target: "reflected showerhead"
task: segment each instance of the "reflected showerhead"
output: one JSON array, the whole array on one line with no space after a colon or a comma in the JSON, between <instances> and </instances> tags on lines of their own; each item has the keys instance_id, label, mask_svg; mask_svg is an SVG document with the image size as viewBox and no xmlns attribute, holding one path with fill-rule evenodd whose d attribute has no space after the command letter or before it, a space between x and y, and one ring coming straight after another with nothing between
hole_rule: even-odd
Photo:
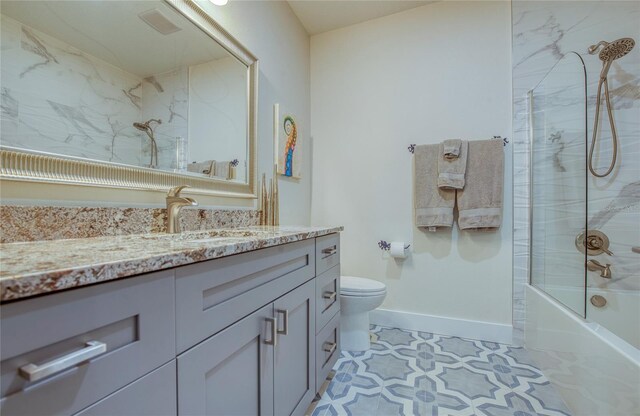
<instances>
[{"instance_id":1,"label":"reflected showerhead","mask_svg":"<svg viewBox=\"0 0 640 416\"><path fill-rule=\"evenodd\" d=\"M134 122L133 125L135 128L141 131L145 131L146 132L148 130L149 126L144 123L136 122Z\"/></svg>"},{"instance_id":2,"label":"reflected showerhead","mask_svg":"<svg viewBox=\"0 0 640 416\"><path fill-rule=\"evenodd\" d=\"M604 62L612 61L623 57L631 51L635 45L635 41L631 38L622 38L609 43L604 41L602 41L589 47L588 52L591 54L595 54L602 45L602 48L598 56Z\"/></svg>"},{"instance_id":3,"label":"reflected showerhead","mask_svg":"<svg viewBox=\"0 0 640 416\"><path fill-rule=\"evenodd\" d=\"M156 122L158 124L162 124L162 123L161 119L151 119L143 123L141 122L134 122L133 125L135 128L141 131L147 132L151 131L150 123L152 122Z\"/></svg>"},{"instance_id":4,"label":"reflected showerhead","mask_svg":"<svg viewBox=\"0 0 640 416\"><path fill-rule=\"evenodd\" d=\"M143 123L141 122L134 122L133 125L135 128L146 133L149 138L151 142L151 159L148 167L153 168L157 167L158 159L158 150L156 141L154 137L154 132L150 125L152 122L156 122L158 125L162 123L161 119L151 119Z\"/></svg>"}]
</instances>

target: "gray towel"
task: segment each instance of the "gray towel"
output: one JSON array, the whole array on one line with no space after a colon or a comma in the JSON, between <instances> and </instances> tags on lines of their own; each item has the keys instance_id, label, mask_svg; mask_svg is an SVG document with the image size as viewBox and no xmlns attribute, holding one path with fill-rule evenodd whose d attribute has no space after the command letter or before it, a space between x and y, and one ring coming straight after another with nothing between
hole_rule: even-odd
<instances>
[{"instance_id":1,"label":"gray towel","mask_svg":"<svg viewBox=\"0 0 640 416\"><path fill-rule=\"evenodd\" d=\"M230 177L230 171L231 163L230 161L226 161L222 162L218 161L219 162L215 162L214 168L214 172L213 176L224 179L229 179Z\"/></svg>"},{"instance_id":2,"label":"gray towel","mask_svg":"<svg viewBox=\"0 0 640 416\"><path fill-rule=\"evenodd\" d=\"M454 158L446 158L446 151L447 145L445 140L440 146L440 156L438 159L438 187L441 189L463 189L465 185L465 173L467 168L468 152L468 141L461 141L458 151L458 157Z\"/></svg>"},{"instance_id":3,"label":"gray towel","mask_svg":"<svg viewBox=\"0 0 640 416\"><path fill-rule=\"evenodd\" d=\"M481 141L469 141L468 146L468 160L466 172L466 184L463 190L457 190L457 202L459 214L458 219L459 229L464 230L493 231L500 227L502 218L504 171L504 159L503 142L499 140L485 140Z\"/></svg>"},{"instance_id":4,"label":"gray towel","mask_svg":"<svg viewBox=\"0 0 640 416\"><path fill-rule=\"evenodd\" d=\"M462 140L458 139L448 139L443 142L443 155L445 159L455 159L459 157L461 150Z\"/></svg>"},{"instance_id":5,"label":"gray towel","mask_svg":"<svg viewBox=\"0 0 640 416\"><path fill-rule=\"evenodd\" d=\"M215 161L211 160L201 162L194 162L187 165L187 169L189 172L193 172L208 175L212 172Z\"/></svg>"},{"instance_id":6,"label":"gray towel","mask_svg":"<svg viewBox=\"0 0 640 416\"><path fill-rule=\"evenodd\" d=\"M415 158L414 162L415 168L414 174L415 194L415 209L416 225L419 227L428 227L429 231L436 231L438 227L452 227L453 221L453 215L455 200L455 191L442 190L437 187L437 172L438 158L441 156L439 143L433 145L420 145L415 148Z\"/></svg>"}]
</instances>

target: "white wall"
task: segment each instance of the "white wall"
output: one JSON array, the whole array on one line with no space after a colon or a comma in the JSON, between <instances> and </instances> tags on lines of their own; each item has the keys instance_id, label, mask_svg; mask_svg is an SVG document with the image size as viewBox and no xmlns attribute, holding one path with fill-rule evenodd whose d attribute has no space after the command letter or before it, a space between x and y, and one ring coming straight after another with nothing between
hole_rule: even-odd
<instances>
[{"instance_id":1,"label":"white wall","mask_svg":"<svg viewBox=\"0 0 640 416\"><path fill-rule=\"evenodd\" d=\"M412 156L406 149L410 143L436 143L446 138L485 139L496 135L509 136L511 130L510 7L508 2L440 2L311 37L311 103L314 156L312 223L342 224L345 228L342 238L342 274L368 277L387 283L388 295L383 308L409 312L511 325L512 242L511 147L506 147L504 213L502 229L497 233L424 232L413 226L412 177ZM387 257L376 245L380 239L411 242L411 256L401 263Z\"/></svg>"}]
</instances>

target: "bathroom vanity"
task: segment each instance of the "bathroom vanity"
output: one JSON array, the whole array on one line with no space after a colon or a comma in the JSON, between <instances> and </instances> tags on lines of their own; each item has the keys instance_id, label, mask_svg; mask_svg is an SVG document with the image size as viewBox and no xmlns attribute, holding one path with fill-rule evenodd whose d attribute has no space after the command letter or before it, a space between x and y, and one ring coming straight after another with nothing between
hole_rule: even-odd
<instances>
[{"instance_id":1,"label":"bathroom vanity","mask_svg":"<svg viewBox=\"0 0 640 416\"><path fill-rule=\"evenodd\" d=\"M2 414L154 415L303 414L338 358L340 350L339 325L340 228L300 228L274 227L171 235L111 237L2 245L1 287L1 389L0 410ZM24 266L16 258L29 258Z\"/></svg>"}]
</instances>

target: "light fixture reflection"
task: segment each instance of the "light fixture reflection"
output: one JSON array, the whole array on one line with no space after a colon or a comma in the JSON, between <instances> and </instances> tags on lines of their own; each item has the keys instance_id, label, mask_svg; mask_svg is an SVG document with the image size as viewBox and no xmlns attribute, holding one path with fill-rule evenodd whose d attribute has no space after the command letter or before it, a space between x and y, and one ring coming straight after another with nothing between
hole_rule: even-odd
<instances>
[{"instance_id":1,"label":"light fixture reflection","mask_svg":"<svg viewBox=\"0 0 640 416\"><path fill-rule=\"evenodd\" d=\"M213 4L219 6L223 6L227 4L228 2L228 0L210 0Z\"/></svg>"}]
</instances>

